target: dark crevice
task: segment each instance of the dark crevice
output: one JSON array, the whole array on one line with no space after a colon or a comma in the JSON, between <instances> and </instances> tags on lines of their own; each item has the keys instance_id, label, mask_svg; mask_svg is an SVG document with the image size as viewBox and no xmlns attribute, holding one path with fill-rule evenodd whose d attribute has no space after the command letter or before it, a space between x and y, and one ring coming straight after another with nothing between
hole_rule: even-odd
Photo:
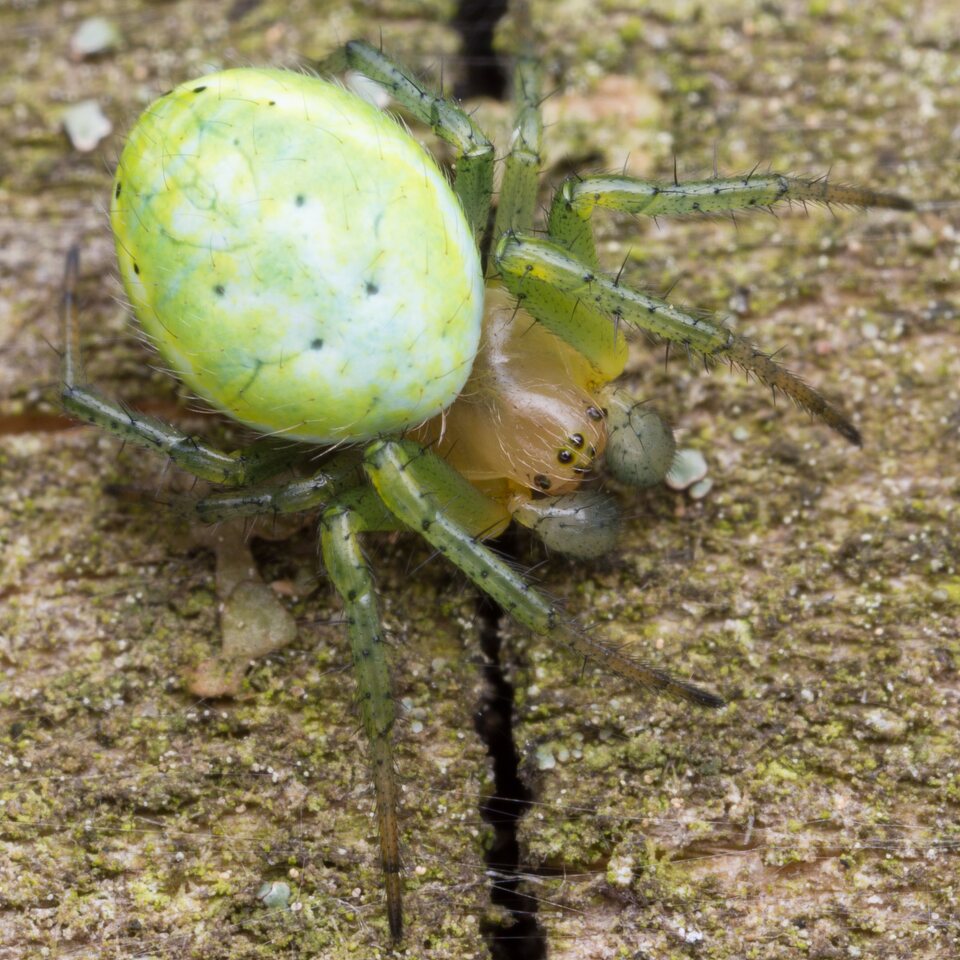
<instances>
[{"instance_id":1,"label":"dark crevice","mask_svg":"<svg viewBox=\"0 0 960 960\"><path fill-rule=\"evenodd\" d=\"M480 797L480 815L493 830L493 840L485 858L489 878L491 902L506 911L505 920L481 920L481 931L493 960L543 960L547 955L545 932L537 919L538 899L524 891L521 876L521 854L516 827L531 805L533 794L520 777L520 756L513 734L514 690L501 663L500 621L505 612L488 596L480 596L477 609L484 663L485 690L476 717L476 731L486 746L492 763L493 795ZM509 70L505 60L496 54L493 43L497 23L507 12L508 0L459 0L453 25L461 37L462 68L453 94L460 99L483 96L504 100L508 92ZM499 547L508 551L516 544L500 542Z\"/></svg>"},{"instance_id":2,"label":"dark crevice","mask_svg":"<svg viewBox=\"0 0 960 960\"><path fill-rule=\"evenodd\" d=\"M521 878L521 854L517 833L518 822L528 810L533 798L532 792L520 777L520 756L513 735L514 690L501 664L501 637L499 624L504 614L501 607L484 595L478 602L481 644L485 659L484 669L485 692L476 717L477 732L487 747L493 769L493 795L481 797L480 814L493 831L493 841L485 857L491 885L491 902L509 913L503 921L484 920L481 924L481 932L490 950L493 960L543 960L546 956L546 937L537 917L538 899L524 891Z\"/></svg>"},{"instance_id":3,"label":"dark crevice","mask_svg":"<svg viewBox=\"0 0 960 960\"><path fill-rule=\"evenodd\" d=\"M508 0L460 0L452 24L462 38L461 51L463 67L454 91L455 96L462 99L485 95L502 101L505 97L508 85L508 71L494 50L493 41L495 29L498 22L507 12Z\"/></svg>"}]
</instances>

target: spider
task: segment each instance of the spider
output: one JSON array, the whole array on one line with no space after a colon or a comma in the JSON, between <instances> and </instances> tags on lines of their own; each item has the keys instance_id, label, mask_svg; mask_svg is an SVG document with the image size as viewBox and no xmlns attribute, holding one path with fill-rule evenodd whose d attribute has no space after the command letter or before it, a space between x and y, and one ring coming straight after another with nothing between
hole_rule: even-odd
<instances>
[{"instance_id":1,"label":"spider","mask_svg":"<svg viewBox=\"0 0 960 960\"><path fill-rule=\"evenodd\" d=\"M113 187L111 216L123 285L145 333L178 376L204 401L264 435L243 450L227 452L104 397L84 381L72 305L79 267L76 250L68 254L64 301L63 405L70 414L137 445L160 452L191 475L219 487L191 504L194 516L208 523L263 514L317 513L322 560L344 606L374 786L390 936L402 935L402 883L397 814L398 790L391 743L395 715L374 582L360 545L366 532L414 529L525 628L559 640L634 682L702 706L719 707L723 699L613 646L565 613L486 544L516 519L558 552L586 558L612 550L620 524L614 500L593 482L602 466L619 481L637 488L660 482L674 458L673 435L659 415L614 384L627 362L626 331L637 329L704 359L736 365L859 445L859 432L836 406L713 316L686 312L601 272L590 226L598 208L654 217L729 212L793 201L911 209L910 200L873 191L770 173L686 182L658 182L621 175L572 176L554 194L544 231L534 231L542 129L539 73L533 61L519 60L515 75L516 119L494 216L491 212L495 148L470 116L365 42L351 42L321 65L324 75L355 71L375 81L408 113L454 147L453 181L397 121L335 81L267 68L227 70L183 84L157 100L136 123L122 152Z\"/></svg>"}]
</instances>

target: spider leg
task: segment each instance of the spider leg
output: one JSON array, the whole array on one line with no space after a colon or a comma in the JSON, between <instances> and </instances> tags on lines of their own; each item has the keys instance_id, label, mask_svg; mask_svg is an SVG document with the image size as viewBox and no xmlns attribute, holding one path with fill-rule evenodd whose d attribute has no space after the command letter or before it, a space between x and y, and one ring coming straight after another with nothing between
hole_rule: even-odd
<instances>
[{"instance_id":1,"label":"spider leg","mask_svg":"<svg viewBox=\"0 0 960 960\"><path fill-rule=\"evenodd\" d=\"M320 525L320 543L324 565L344 605L357 685L357 696L362 725L368 742L375 792L382 867L385 883L389 929L394 942L402 936L402 887L397 814L398 788L392 748L391 733L395 720L388 665L382 636L374 581L360 545L359 534L370 528L371 513L361 505L344 502L332 506L322 514Z\"/></svg>"},{"instance_id":2,"label":"spider leg","mask_svg":"<svg viewBox=\"0 0 960 960\"><path fill-rule=\"evenodd\" d=\"M765 209L782 202L815 203L911 210L915 205L910 199L897 195L830 182L827 178L803 179L774 173L758 174L752 173L745 176L681 182L648 180L620 175L607 175L567 179L554 196L549 216L549 233L554 240L583 262L597 268L596 254L589 221L596 208L652 217L726 213L738 210Z\"/></svg>"},{"instance_id":3,"label":"spider leg","mask_svg":"<svg viewBox=\"0 0 960 960\"><path fill-rule=\"evenodd\" d=\"M391 60L378 49L362 41L351 41L320 64L321 72L337 73L347 69L356 70L386 88L392 96L418 120L430 126L436 134L455 148L458 155L454 180L454 190L460 200L478 246L487 227L493 176L494 148L485 134L460 107L425 87L412 73Z\"/></svg>"},{"instance_id":4,"label":"spider leg","mask_svg":"<svg viewBox=\"0 0 960 960\"><path fill-rule=\"evenodd\" d=\"M612 315L593 299L577 291L571 292L553 282L552 273L536 263L527 259L528 242L539 244L531 235L509 232L501 237L492 258L492 262L506 288L519 299L521 306L546 328L577 351L596 371L595 385L611 382L623 372L628 358L628 349L619 315ZM569 263L578 263L578 274L583 277L594 278L594 270L577 262L560 247L548 243L552 249L565 256Z\"/></svg>"},{"instance_id":5,"label":"spider leg","mask_svg":"<svg viewBox=\"0 0 960 960\"><path fill-rule=\"evenodd\" d=\"M506 158L498 201L497 213L491 238L493 243L510 233L531 231L534 225L542 145L543 123L540 109L541 97L541 79L539 65L522 57L517 63L513 79L516 114L511 139L511 148ZM627 357L626 341L618 329L611 332L608 318L593 310L589 304L570 301L561 295L550 308L555 322L546 324L556 334L558 325L566 330L561 336L587 358L597 371L599 381L610 381L622 373ZM592 248L592 237L586 224L587 235Z\"/></svg>"},{"instance_id":6,"label":"spider leg","mask_svg":"<svg viewBox=\"0 0 960 960\"><path fill-rule=\"evenodd\" d=\"M704 706L722 706L721 698L634 657L589 633L584 627L536 590L515 570L486 547L454 518L447 506L460 502L460 513L470 513L469 509L482 495L465 479L434 455L413 442L378 440L366 447L364 468L387 508L410 528L417 531L520 624L538 634L559 637L579 654L599 662L611 670L643 686Z\"/></svg>"},{"instance_id":7,"label":"spider leg","mask_svg":"<svg viewBox=\"0 0 960 960\"><path fill-rule=\"evenodd\" d=\"M557 326L564 301L575 311L580 303L590 307L583 315L588 321L605 315L608 326L625 322L657 338L677 343L702 356L707 363L726 361L739 366L775 391L780 391L856 445L862 444L859 432L842 412L818 392L749 341L733 332L718 317L688 313L663 300L633 289L595 272L561 246L551 241L527 235L508 234L499 242L495 255L495 262L505 284L531 314L584 353L571 336L581 339L588 335L573 323ZM601 332L594 330L590 335L596 339Z\"/></svg>"},{"instance_id":8,"label":"spider leg","mask_svg":"<svg viewBox=\"0 0 960 960\"><path fill-rule=\"evenodd\" d=\"M175 504L205 523L217 523L235 518L269 515L288 515L325 509L335 501L342 503L345 493L361 479L355 458L346 455L334 459L311 476L287 480L273 479L257 486L209 493L199 499L178 499Z\"/></svg>"},{"instance_id":9,"label":"spider leg","mask_svg":"<svg viewBox=\"0 0 960 960\"><path fill-rule=\"evenodd\" d=\"M263 440L244 451L227 453L154 417L130 410L121 403L107 397L87 384L83 375L79 333L75 316L76 293L79 271L79 248L73 245L67 253L61 309L63 338L61 402L64 409L74 418L97 426L127 442L165 454L178 466L200 479L235 486L249 483L277 473L293 459L291 450Z\"/></svg>"},{"instance_id":10,"label":"spider leg","mask_svg":"<svg viewBox=\"0 0 960 960\"><path fill-rule=\"evenodd\" d=\"M527 231L533 229L538 190L538 175L540 170L543 124L540 108L541 77L538 64L530 58L520 58L516 65L513 82L516 113L511 138L511 148L506 158L499 196L493 234L494 239L511 230Z\"/></svg>"}]
</instances>

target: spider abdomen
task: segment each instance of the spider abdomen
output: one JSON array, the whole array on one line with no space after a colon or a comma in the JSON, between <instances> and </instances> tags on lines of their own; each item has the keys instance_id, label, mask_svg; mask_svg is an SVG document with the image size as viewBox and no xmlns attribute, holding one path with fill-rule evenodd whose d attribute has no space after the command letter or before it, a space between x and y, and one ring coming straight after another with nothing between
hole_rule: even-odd
<instances>
[{"instance_id":1,"label":"spider abdomen","mask_svg":"<svg viewBox=\"0 0 960 960\"><path fill-rule=\"evenodd\" d=\"M394 120L337 85L316 78L277 70L229 70L181 85L149 107L129 136L116 175L111 216L125 289L145 330L172 367L200 396L235 418L258 429L323 443L403 430L441 411L458 395L470 371L479 341L483 298L479 257L459 202L433 160Z\"/></svg>"}]
</instances>

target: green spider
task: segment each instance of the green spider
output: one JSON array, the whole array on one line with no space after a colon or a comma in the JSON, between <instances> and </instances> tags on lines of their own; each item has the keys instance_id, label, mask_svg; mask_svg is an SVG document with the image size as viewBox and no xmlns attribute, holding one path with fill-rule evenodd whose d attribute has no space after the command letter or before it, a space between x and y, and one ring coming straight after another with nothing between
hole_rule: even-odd
<instances>
[{"instance_id":1,"label":"green spider","mask_svg":"<svg viewBox=\"0 0 960 960\"><path fill-rule=\"evenodd\" d=\"M602 463L617 480L638 487L661 481L675 454L672 434L657 414L612 385L627 363L626 329L638 329L704 357L737 365L858 444L859 432L835 406L717 319L688 313L600 272L589 219L596 208L652 216L726 212L792 201L912 208L898 196L773 174L677 183L605 175L567 179L553 198L545 232L534 232L542 128L538 69L524 59L516 70L517 117L491 229L494 147L472 119L368 44L353 41L323 64L324 73L354 70L379 83L401 107L454 147L457 163L451 186L435 162L395 120L339 85L316 77L268 69L229 70L183 84L153 103L131 132L116 173L111 214L123 284L146 334L180 378L210 404L265 436L244 450L225 452L102 396L84 383L72 307L78 256L68 256L62 402L70 414L135 444L159 451L197 478L231 489L206 494L190 508L204 522L264 514L319 512L322 560L344 604L373 776L390 933L402 936L401 869L391 732L395 718L374 582L359 543L363 533L412 528L528 630L550 636L641 685L705 706L721 706L722 699L610 645L563 612L483 543L517 519L559 552L584 557L603 555L615 545L619 521L613 498L590 483Z\"/></svg>"}]
</instances>

